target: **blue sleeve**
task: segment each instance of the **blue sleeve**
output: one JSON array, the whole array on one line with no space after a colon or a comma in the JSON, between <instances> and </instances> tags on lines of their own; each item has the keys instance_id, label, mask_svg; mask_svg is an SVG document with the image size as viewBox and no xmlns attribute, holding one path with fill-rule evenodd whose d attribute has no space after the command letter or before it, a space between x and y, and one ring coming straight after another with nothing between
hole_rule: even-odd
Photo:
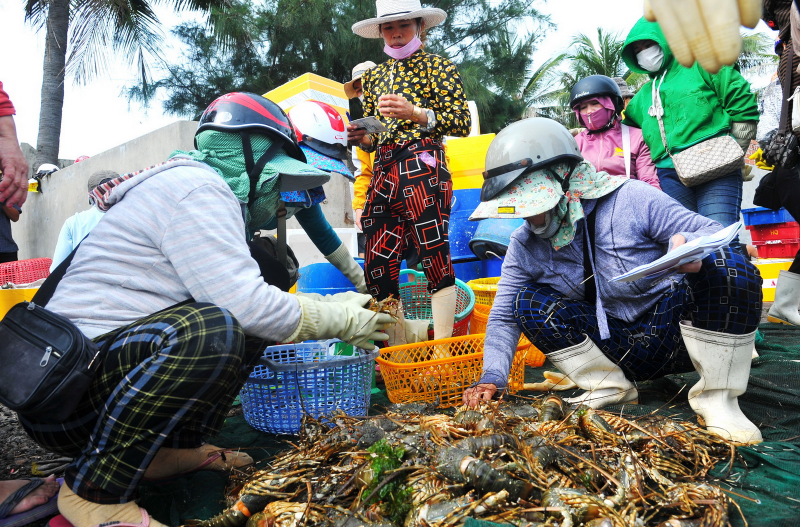
<instances>
[{"instance_id":1,"label":"blue sleeve","mask_svg":"<svg viewBox=\"0 0 800 527\"><path fill-rule=\"evenodd\" d=\"M343 243L325 217L319 204L309 208L303 209L295 214L296 219L314 244L324 256L330 255Z\"/></svg>"},{"instance_id":2,"label":"blue sleeve","mask_svg":"<svg viewBox=\"0 0 800 527\"><path fill-rule=\"evenodd\" d=\"M60 232L52 260L50 271L51 273L57 268L59 264L65 260L74 249L74 245L72 231L72 224L74 221L74 215L66 220Z\"/></svg>"}]
</instances>

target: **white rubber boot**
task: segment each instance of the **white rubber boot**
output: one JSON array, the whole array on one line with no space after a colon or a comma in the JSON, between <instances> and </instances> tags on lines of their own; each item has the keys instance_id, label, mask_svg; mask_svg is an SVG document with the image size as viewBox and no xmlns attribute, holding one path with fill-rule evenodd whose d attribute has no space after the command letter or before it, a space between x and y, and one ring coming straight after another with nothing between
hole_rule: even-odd
<instances>
[{"instance_id":1,"label":"white rubber boot","mask_svg":"<svg viewBox=\"0 0 800 527\"><path fill-rule=\"evenodd\" d=\"M692 409L705 421L705 425L709 432L738 444L755 444L763 440L759 429L744 415L739 407L737 397L746 391L751 365L751 355L755 338L755 331L745 335L733 335L696 328L687 321L682 321L680 327L683 339L693 364L701 377L699 382L689 390L688 397Z\"/></svg>"},{"instance_id":2,"label":"white rubber boot","mask_svg":"<svg viewBox=\"0 0 800 527\"><path fill-rule=\"evenodd\" d=\"M405 333L407 342L410 344L427 341L429 339L428 332L430 321L428 320L405 319Z\"/></svg>"},{"instance_id":3,"label":"white rubber boot","mask_svg":"<svg viewBox=\"0 0 800 527\"><path fill-rule=\"evenodd\" d=\"M404 311L402 301L398 299L397 308L391 311L390 313L398 322L386 330L388 337L387 346L393 347L394 346L404 345L408 343L406 332L406 320L404 316Z\"/></svg>"},{"instance_id":4,"label":"white rubber boot","mask_svg":"<svg viewBox=\"0 0 800 527\"><path fill-rule=\"evenodd\" d=\"M456 286L451 286L435 292L431 296L431 306L434 325L434 339L437 340L452 337L454 324L457 295Z\"/></svg>"},{"instance_id":5,"label":"white rubber boot","mask_svg":"<svg viewBox=\"0 0 800 527\"><path fill-rule=\"evenodd\" d=\"M779 323L790 325L800 326L800 275L781 269L776 286L774 302L768 312L767 320L770 322Z\"/></svg>"},{"instance_id":6,"label":"white rubber boot","mask_svg":"<svg viewBox=\"0 0 800 527\"><path fill-rule=\"evenodd\" d=\"M634 385L626 378L624 372L604 354L588 336L583 342L574 346L546 354L548 359L580 388L588 391L578 397L565 399L569 404L584 404L592 408L597 409L613 404L637 402L638 392Z\"/></svg>"}]
</instances>

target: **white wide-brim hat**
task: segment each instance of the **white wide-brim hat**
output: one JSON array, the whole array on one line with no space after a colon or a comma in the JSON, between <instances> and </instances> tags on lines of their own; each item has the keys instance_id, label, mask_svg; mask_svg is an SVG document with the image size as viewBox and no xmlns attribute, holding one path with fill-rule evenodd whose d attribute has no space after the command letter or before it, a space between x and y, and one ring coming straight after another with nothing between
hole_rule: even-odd
<instances>
[{"instance_id":1,"label":"white wide-brim hat","mask_svg":"<svg viewBox=\"0 0 800 527\"><path fill-rule=\"evenodd\" d=\"M425 28L430 28L442 23L447 17L446 12L438 8L423 8L419 0L376 0L377 17L357 22L351 27L354 33L365 38L382 38L379 29L380 24L400 20L422 18L425 23Z\"/></svg>"}]
</instances>

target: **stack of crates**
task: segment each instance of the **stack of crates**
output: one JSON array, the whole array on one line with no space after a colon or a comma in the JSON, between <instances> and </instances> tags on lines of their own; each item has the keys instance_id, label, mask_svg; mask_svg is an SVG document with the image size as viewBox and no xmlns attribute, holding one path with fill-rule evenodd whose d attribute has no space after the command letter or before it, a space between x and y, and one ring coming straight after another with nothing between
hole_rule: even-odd
<instances>
[{"instance_id":1,"label":"stack of crates","mask_svg":"<svg viewBox=\"0 0 800 527\"><path fill-rule=\"evenodd\" d=\"M800 226L784 208L777 211L761 207L742 210L746 227L750 232L753 244L759 249L759 259L756 265L759 269L763 280L763 301L768 302L774 301L776 284L780 271L789 268L800 247Z\"/></svg>"},{"instance_id":2,"label":"stack of crates","mask_svg":"<svg viewBox=\"0 0 800 527\"><path fill-rule=\"evenodd\" d=\"M770 259L779 258L794 258L800 248L800 226L784 208L777 211L761 207L742 210L746 227L750 231L752 242L758 249L760 258Z\"/></svg>"}]
</instances>

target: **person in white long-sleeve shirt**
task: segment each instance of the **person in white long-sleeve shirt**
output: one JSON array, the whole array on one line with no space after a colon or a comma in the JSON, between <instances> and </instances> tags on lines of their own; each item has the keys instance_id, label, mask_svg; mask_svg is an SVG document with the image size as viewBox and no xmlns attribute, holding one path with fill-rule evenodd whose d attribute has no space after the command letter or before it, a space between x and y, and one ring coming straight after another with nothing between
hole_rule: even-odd
<instances>
[{"instance_id":1,"label":"person in white long-sleeve shirt","mask_svg":"<svg viewBox=\"0 0 800 527\"><path fill-rule=\"evenodd\" d=\"M247 235L273 219L281 191L302 191L324 184L331 175L306 164L285 112L272 102L255 94L232 93L215 100L203 114L195 138L197 148L149 169L120 177L101 185L92 193L105 216L81 245L46 308L68 318L101 349L101 363L89 389L66 421L56 424L20 416L20 422L30 436L46 449L75 458L66 471L58 502L60 513L75 527L126 524L161 526L134 503L141 479L161 479L196 470L224 470L253 462L245 453L225 452L203 441L219 432L232 402L261 354L263 341L286 342L339 338L362 348L388 337L379 331L393 323L392 317L362 308L371 298L354 292L329 297L292 295L266 283L247 245ZM245 346L246 338L259 340Z\"/></svg>"}]
</instances>

